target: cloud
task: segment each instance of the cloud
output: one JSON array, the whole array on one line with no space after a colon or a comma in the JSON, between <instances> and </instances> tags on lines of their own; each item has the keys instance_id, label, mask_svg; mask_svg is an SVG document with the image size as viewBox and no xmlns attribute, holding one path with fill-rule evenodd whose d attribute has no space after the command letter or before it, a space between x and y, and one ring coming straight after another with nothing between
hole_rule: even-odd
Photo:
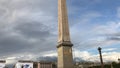
<instances>
[{"instance_id":1,"label":"cloud","mask_svg":"<svg viewBox=\"0 0 120 68\"><path fill-rule=\"evenodd\" d=\"M91 54L86 51L81 51L75 50L74 53L74 57L78 57L82 59L83 60L87 61L87 58L88 60L91 55Z\"/></svg>"},{"instance_id":2,"label":"cloud","mask_svg":"<svg viewBox=\"0 0 120 68\"><path fill-rule=\"evenodd\" d=\"M119 40L120 35L119 37L120 29L119 28L120 26L118 21L118 23L114 22L108 22L108 23L101 25L97 25L91 28L82 30L75 28L74 29L76 33L72 33L73 35L72 34L72 39L76 39L76 41L74 41L74 45L76 45L74 47L82 50L86 49L86 50L90 48L97 48L99 46L109 46L115 44L119 44L120 43ZM79 26L81 25L76 25Z\"/></svg>"},{"instance_id":3,"label":"cloud","mask_svg":"<svg viewBox=\"0 0 120 68\"><path fill-rule=\"evenodd\" d=\"M120 7L118 7L117 10L117 15L120 19Z\"/></svg>"},{"instance_id":4,"label":"cloud","mask_svg":"<svg viewBox=\"0 0 120 68\"><path fill-rule=\"evenodd\" d=\"M52 56L50 57L54 56L57 56L57 52L55 51L47 51L49 52L45 52L42 56Z\"/></svg>"},{"instance_id":5,"label":"cloud","mask_svg":"<svg viewBox=\"0 0 120 68\"><path fill-rule=\"evenodd\" d=\"M106 51L113 51L118 49L116 48L107 48L109 49L105 49L101 50L105 52Z\"/></svg>"},{"instance_id":6,"label":"cloud","mask_svg":"<svg viewBox=\"0 0 120 68\"><path fill-rule=\"evenodd\" d=\"M93 54L87 51L81 51L77 50L73 53L76 54L73 56L81 58L82 60L96 62L100 62L99 54ZM113 51L109 52L104 52L102 53L103 57L103 61L105 62L109 62L114 61L118 62L118 58L120 57L120 53L118 52L113 52L115 51L111 52Z\"/></svg>"},{"instance_id":7,"label":"cloud","mask_svg":"<svg viewBox=\"0 0 120 68\"><path fill-rule=\"evenodd\" d=\"M99 12L93 11L89 11L80 16L81 19L79 23L88 23L94 19L95 19L102 16Z\"/></svg>"},{"instance_id":8,"label":"cloud","mask_svg":"<svg viewBox=\"0 0 120 68\"><path fill-rule=\"evenodd\" d=\"M0 37L0 53L1 53L0 57L14 55L21 54L21 55L27 52L32 54L33 53L37 53L51 50L55 50L56 48L56 41L57 35L55 33L57 29L57 6L54 5L57 5L57 1L55 0L52 1L48 0L45 2L42 0L34 0L36 1L31 0L27 1L28 0L11 0L13 1L5 0L1 0L0 3ZM53 4L54 3L56 4ZM46 43L43 43L44 42Z\"/></svg>"},{"instance_id":9,"label":"cloud","mask_svg":"<svg viewBox=\"0 0 120 68\"><path fill-rule=\"evenodd\" d=\"M96 33L103 34L101 33L107 34L111 34L112 36L113 33L117 35L119 35L120 28L119 30L120 26L120 23L118 22L116 22L112 21L113 22L110 21L109 23L108 21L106 25L97 26L96 25L95 30L98 32ZM100 30L101 31L98 31L96 30Z\"/></svg>"},{"instance_id":10,"label":"cloud","mask_svg":"<svg viewBox=\"0 0 120 68\"><path fill-rule=\"evenodd\" d=\"M74 49L73 51L73 55L74 59L77 58L82 59L80 60L76 59L75 61L80 61L78 62L85 61L89 61L96 62L100 62L99 54L94 54L90 52L86 51L81 51L77 49ZM118 62L118 58L120 57L120 53L118 52L114 52L115 49L111 48L111 49L102 50L102 53L104 62L110 62L114 61ZM54 50L54 52L52 51L50 52L48 52L42 55L45 57L53 57L57 56L57 54Z\"/></svg>"},{"instance_id":11,"label":"cloud","mask_svg":"<svg viewBox=\"0 0 120 68\"><path fill-rule=\"evenodd\" d=\"M104 61L114 61L118 62L118 58L120 57L120 53L118 52L108 52L106 53L107 52L103 53L103 57Z\"/></svg>"},{"instance_id":12,"label":"cloud","mask_svg":"<svg viewBox=\"0 0 120 68\"><path fill-rule=\"evenodd\" d=\"M84 12L81 12L82 14L80 14L80 11L78 10L78 12L75 13L75 14L74 13L71 13L72 15L71 14L69 20L70 20L70 25L71 27L75 27L75 26L78 27L79 26L79 27L82 27L82 26L87 26L86 28L88 27L88 24L90 25L90 24L94 23L95 19L97 19L103 16L101 13L99 13L98 11L93 11L91 10L91 11L84 11ZM75 12L76 11L70 10L71 12ZM74 15L73 14L74 14ZM75 16L74 16L75 15ZM81 26L80 26L81 25Z\"/></svg>"}]
</instances>

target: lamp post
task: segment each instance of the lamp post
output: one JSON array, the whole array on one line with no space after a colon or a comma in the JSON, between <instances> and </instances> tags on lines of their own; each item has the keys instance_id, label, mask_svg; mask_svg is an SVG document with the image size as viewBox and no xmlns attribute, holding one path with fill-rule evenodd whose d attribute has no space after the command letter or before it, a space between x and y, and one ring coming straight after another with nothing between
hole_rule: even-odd
<instances>
[{"instance_id":1,"label":"lamp post","mask_svg":"<svg viewBox=\"0 0 120 68\"><path fill-rule=\"evenodd\" d=\"M119 64L120 62L120 58L118 58Z\"/></svg>"},{"instance_id":2,"label":"lamp post","mask_svg":"<svg viewBox=\"0 0 120 68\"><path fill-rule=\"evenodd\" d=\"M101 52L102 48L98 47L98 49L100 57L101 64L101 68L105 68L104 67L102 56L102 53Z\"/></svg>"}]
</instances>

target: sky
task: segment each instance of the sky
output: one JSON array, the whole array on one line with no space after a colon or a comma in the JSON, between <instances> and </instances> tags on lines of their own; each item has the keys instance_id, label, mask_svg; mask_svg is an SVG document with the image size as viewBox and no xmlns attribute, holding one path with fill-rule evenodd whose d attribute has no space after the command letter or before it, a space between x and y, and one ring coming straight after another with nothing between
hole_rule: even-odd
<instances>
[{"instance_id":1,"label":"sky","mask_svg":"<svg viewBox=\"0 0 120 68\"><path fill-rule=\"evenodd\" d=\"M12 60L28 59L32 59L32 60L41 56L57 56L57 50L56 45L57 47L58 31L58 18L57 14L58 10L57 0L0 0L0 59ZM97 61L99 62L99 54L97 48L100 47L102 48L103 57L104 61L119 61L117 60L120 56L120 4L120 0L67 0L67 6L68 14L69 26L70 30L71 42L74 44L73 49L73 57L78 57L84 60Z\"/></svg>"}]
</instances>

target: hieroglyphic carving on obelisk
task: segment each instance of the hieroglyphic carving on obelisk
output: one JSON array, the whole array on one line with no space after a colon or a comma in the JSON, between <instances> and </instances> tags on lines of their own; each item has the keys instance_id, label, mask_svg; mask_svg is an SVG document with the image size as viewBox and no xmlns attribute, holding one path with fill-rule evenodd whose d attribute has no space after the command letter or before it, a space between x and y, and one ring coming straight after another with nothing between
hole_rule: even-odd
<instances>
[{"instance_id":1,"label":"hieroglyphic carving on obelisk","mask_svg":"<svg viewBox=\"0 0 120 68\"><path fill-rule=\"evenodd\" d=\"M70 38L69 29L68 18L67 13L66 0L58 0L58 31L59 29L58 33L59 31L58 35L59 33L58 38L58 47L57 45L58 51L58 68L73 68L73 63L72 48L73 44L71 43Z\"/></svg>"}]
</instances>

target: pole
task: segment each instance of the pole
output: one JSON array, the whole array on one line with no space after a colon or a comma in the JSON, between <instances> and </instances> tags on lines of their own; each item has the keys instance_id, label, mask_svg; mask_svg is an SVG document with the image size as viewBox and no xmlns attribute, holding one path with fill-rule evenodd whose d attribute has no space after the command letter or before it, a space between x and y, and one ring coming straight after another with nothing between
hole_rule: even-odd
<instances>
[{"instance_id":1,"label":"pole","mask_svg":"<svg viewBox=\"0 0 120 68\"><path fill-rule=\"evenodd\" d=\"M120 65L120 58L118 58L119 63Z\"/></svg>"},{"instance_id":2,"label":"pole","mask_svg":"<svg viewBox=\"0 0 120 68\"><path fill-rule=\"evenodd\" d=\"M102 56L102 53L101 52L102 48L98 47L98 49L100 57L101 64L101 68L105 68L104 67Z\"/></svg>"}]
</instances>

